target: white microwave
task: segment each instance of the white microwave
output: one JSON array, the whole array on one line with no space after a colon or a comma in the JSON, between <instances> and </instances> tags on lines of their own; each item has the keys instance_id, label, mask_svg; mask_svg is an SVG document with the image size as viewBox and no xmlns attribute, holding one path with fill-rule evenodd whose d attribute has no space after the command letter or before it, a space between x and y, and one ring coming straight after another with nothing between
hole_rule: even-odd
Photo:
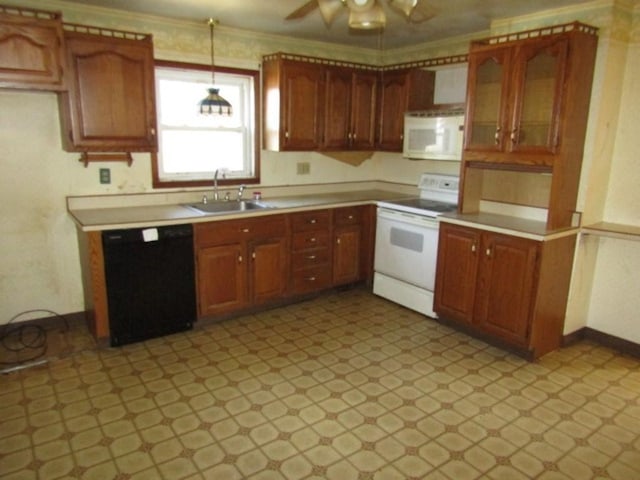
<instances>
[{"instance_id":1,"label":"white microwave","mask_svg":"<svg viewBox=\"0 0 640 480\"><path fill-rule=\"evenodd\" d=\"M461 161L463 142L464 118L463 110L432 110L430 111L422 111L406 112L404 120L403 157L410 159L427 159L451 161Z\"/></svg>"}]
</instances>

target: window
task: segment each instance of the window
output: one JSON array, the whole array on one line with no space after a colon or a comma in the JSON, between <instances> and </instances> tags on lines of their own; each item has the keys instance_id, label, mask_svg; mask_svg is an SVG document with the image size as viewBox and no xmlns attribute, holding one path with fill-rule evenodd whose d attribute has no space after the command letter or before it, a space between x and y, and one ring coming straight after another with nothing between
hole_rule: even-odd
<instances>
[{"instance_id":1,"label":"window","mask_svg":"<svg viewBox=\"0 0 640 480\"><path fill-rule=\"evenodd\" d=\"M153 156L153 187L178 187L211 185L215 171L219 170L220 184L259 183L259 171L258 92L259 71L215 67L215 86L220 89L220 94L232 104L233 112L231 116L200 115L199 102L207 95L207 89L211 87L211 66L157 61L155 71L158 126L158 153Z\"/></svg>"}]
</instances>

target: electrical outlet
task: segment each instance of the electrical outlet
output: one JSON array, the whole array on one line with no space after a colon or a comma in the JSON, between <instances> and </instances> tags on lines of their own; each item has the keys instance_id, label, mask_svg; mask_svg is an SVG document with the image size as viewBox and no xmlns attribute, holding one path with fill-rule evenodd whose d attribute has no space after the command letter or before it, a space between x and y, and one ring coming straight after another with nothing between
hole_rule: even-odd
<instances>
[{"instance_id":1,"label":"electrical outlet","mask_svg":"<svg viewBox=\"0 0 640 480\"><path fill-rule=\"evenodd\" d=\"M298 162L297 165L297 174L299 175L303 175L310 174L310 163L308 162Z\"/></svg>"},{"instance_id":2,"label":"electrical outlet","mask_svg":"<svg viewBox=\"0 0 640 480\"><path fill-rule=\"evenodd\" d=\"M99 170L99 174L100 184L110 184L111 182L111 178L110 169L108 168L100 168Z\"/></svg>"}]
</instances>

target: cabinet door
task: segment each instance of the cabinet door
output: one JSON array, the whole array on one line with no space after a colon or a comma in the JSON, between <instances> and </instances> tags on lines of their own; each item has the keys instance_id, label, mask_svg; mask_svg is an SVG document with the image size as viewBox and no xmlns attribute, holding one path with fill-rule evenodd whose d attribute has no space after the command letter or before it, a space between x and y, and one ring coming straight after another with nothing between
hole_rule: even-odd
<instances>
[{"instance_id":1,"label":"cabinet door","mask_svg":"<svg viewBox=\"0 0 640 480\"><path fill-rule=\"evenodd\" d=\"M253 303L258 304L282 297L286 292L287 279L286 275L287 269L287 257L286 242L285 238L275 238L251 242L249 247L250 251L250 289Z\"/></svg>"},{"instance_id":2,"label":"cabinet door","mask_svg":"<svg viewBox=\"0 0 640 480\"><path fill-rule=\"evenodd\" d=\"M322 145L324 149L341 149L349 147L349 141L351 137L350 115L351 105L351 97L352 75L351 70L340 68L328 68L326 72L324 124L323 140Z\"/></svg>"},{"instance_id":3,"label":"cabinet door","mask_svg":"<svg viewBox=\"0 0 640 480\"><path fill-rule=\"evenodd\" d=\"M378 140L378 147L382 150L397 151L401 151L402 147L404 124L404 114L407 109L408 83L408 73L405 71L397 72L384 72L381 79L380 98L379 114L378 123L379 127Z\"/></svg>"},{"instance_id":4,"label":"cabinet door","mask_svg":"<svg viewBox=\"0 0 640 480\"><path fill-rule=\"evenodd\" d=\"M355 226L337 228L334 232L333 261L333 281L334 285L340 285L355 282L360 279L360 268L361 240L362 234L360 225L353 225Z\"/></svg>"},{"instance_id":5,"label":"cabinet door","mask_svg":"<svg viewBox=\"0 0 640 480\"><path fill-rule=\"evenodd\" d=\"M482 244L479 288L475 321L482 329L510 343L524 346L528 345L529 328L537 276L536 262L539 243L534 241L505 235L486 233Z\"/></svg>"},{"instance_id":6,"label":"cabinet door","mask_svg":"<svg viewBox=\"0 0 640 480\"><path fill-rule=\"evenodd\" d=\"M246 260L243 256L243 249L241 243L233 244L214 246L199 249L197 254L199 315L204 316L231 312L247 305L247 299Z\"/></svg>"},{"instance_id":7,"label":"cabinet door","mask_svg":"<svg viewBox=\"0 0 640 480\"><path fill-rule=\"evenodd\" d=\"M508 142L510 152L555 153L559 139L558 133L562 91L564 85L565 69L569 41L565 38L541 40L523 45L517 51L512 79L513 91L513 110Z\"/></svg>"},{"instance_id":8,"label":"cabinet door","mask_svg":"<svg viewBox=\"0 0 640 480\"><path fill-rule=\"evenodd\" d=\"M314 64L304 63L286 62L283 67L282 78L281 99L283 103L281 125L281 144L283 150L314 150L320 147L320 133L322 102L323 72L320 67Z\"/></svg>"},{"instance_id":9,"label":"cabinet door","mask_svg":"<svg viewBox=\"0 0 640 480\"><path fill-rule=\"evenodd\" d=\"M434 306L435 311L449 318L467 323L472 323L476 293L476 283L478 268L479 249L481 236L479 231L472 229L441 223L439 237Z\"/></svg>"},{"instance_id":10,"label":"cabinet door","mask_svg":"<svg viewBox=\"0 0 640 480\"><path fill-rule=\"evenodd\" d=\"M507 47L488 51L474 52L469 55L469 68L467 106L465 129L465 149L480 151L502 151L507 137L505 132L507 128L508 108L509 61L511 54Z\"/></svg>"},{"instance_id":11,"label":"cabinet door","mask_svg":"<svg viewBox=\"0 0 640 480\"><path fill-rule=\"evenodd\" d=\"M69 71L69 92L61 98L61 105L64 112L63 119L68 130L62 133L66 149L75 151L157 151L153 58L152 41L122 39L67 32L65 37L68 53L67 60Z\"/></svg>"},{"instance_id":12,"label":"cabinet door","mask_svg":"<svg viewBox=\"0 0 640 480\"><path fill-rule=\"evenodd\" d=\"M351 97L351 125L350 130L351 138L350 147L353 149L366 150L372 150L375 146L375 131L377 84L377 73L373 72L355 72L353 76L352 92Z\"/></svg>"},{"instance_id":13,"label":"cabinet door","mask_svg":"<svg viewBox=\"0 0 640 480\"><path fill-rule=\"evenodd\" d=\"M0 13L0 87L13 88L53 90L63 90L63 38L62 23L60 18L35 18L4 14Z\"/></svg>"}]
</instances>

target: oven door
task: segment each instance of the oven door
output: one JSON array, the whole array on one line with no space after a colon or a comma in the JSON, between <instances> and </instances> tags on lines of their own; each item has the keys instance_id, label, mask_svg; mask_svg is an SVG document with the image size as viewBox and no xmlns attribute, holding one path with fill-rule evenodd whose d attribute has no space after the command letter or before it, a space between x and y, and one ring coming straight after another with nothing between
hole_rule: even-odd
<instances>
[{"instance_id":1,"label":"oven door","mask_svg":"<svg viewBox=\"0 0 640 480\"><path fill-rule=\"evenodd\" d=\"M398 280L432 292L434 288L439 224L437 220L433 218L386 209L378 208L375 250L375 271Z\"/></svg>"}]
</instances>

